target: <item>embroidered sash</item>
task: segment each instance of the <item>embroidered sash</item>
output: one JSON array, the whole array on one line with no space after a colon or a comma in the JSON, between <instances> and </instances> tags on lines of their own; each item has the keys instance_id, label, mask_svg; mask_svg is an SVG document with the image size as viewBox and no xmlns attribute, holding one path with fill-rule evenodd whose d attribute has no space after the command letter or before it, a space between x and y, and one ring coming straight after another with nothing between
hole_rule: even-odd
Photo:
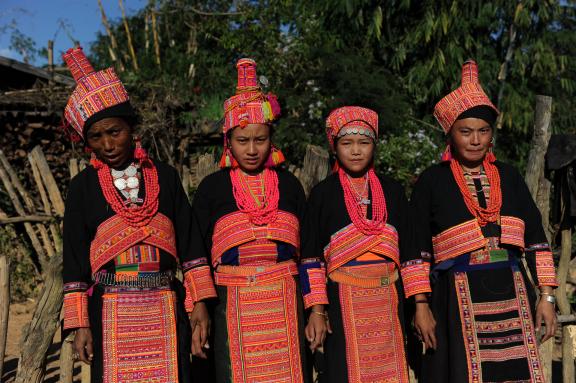
<instances>
[{"instance_id":1,"label":"embroidered sash","mask_svg":"<svg viewBox=\"0 0 576 383\"><path fill-rule=\"evenodd\" d=\"M267 225L257 226L251 223L247 214L238 211L224 216L217 221L214 228L212 251L212 262L214 266L218 265L220 257L228 250L248 242L258 239L265 239L287 243L298 249L300 240L299 235L299 222L297 217L293 214L282 211L278 211L277 217L275 221Z\"/></svg>"},{"instance_id":2,"label":"embroidered sash","mask_svg":"<svg viewBox=\"0 0 576 383\"><path fill-rule=\"evenodd\" d=\"M102 266L126 250L139 243L143 243L158 247L175 257L177 256L175 232L171 219L158 212L147 226L139 227L133 227L126 224L120 216L116 215L110 218L99 225L95 236L90 247L90 259L92 274L96 273Z\"/></svg>"},{"instance_id":3,"label":"embroidered sash","mask_svg":"<svg viewBox=\"0 0 576 383\"><path fill-rule=\"evenodd\" d=\"M369 251L376 254L389 258L399 267L400 266L399 255L399 240L397 231L392 225L386 224L384 232L379 235L366 235L359 231L353 224L350 224L331 236L330 243L324 248L324 256L328 264L327 271L329 275L334 270L346 263Z\"/></svg>"},{"instance_id":4,"label":"embroidered sash","mask_svg":"<svg viewBox=\"0 0 576 383\"><path fill-rule=\"evenodd\" d=\"M434 262L438 263L465 253L480 249L486 246L489 241L483 235L480 227L476 219L472 219L448 229L433 237L432 240L434 252ZM524 221L519 218L508 216L502 216L500 224L501 228L501 232L500 243L515 246L524 249Z\"/></svg>"}]
</instances>

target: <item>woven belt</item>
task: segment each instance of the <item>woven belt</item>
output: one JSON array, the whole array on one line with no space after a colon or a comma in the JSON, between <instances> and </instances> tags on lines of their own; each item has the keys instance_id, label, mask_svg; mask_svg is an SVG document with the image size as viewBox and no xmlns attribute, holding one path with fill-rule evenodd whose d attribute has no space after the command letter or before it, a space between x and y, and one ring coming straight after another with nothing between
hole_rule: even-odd
<instances>
[{"instance_id":1,"label":"woven belt","mask_svg":"<svg viewBox=\"0 0 576 383\"><path fill-rule=\"evenodd\" d=\"M172 271L165 271L159 272L135 276L125 275L110 273L100 272L93 275L93 279L94 283L106 286L136 288L156 288L169 286L172 281L174 276Z\"/></svg>"},{"instance_id":2,"label":"woven belt","mask_svg":"<svg viewBox=\"0 0 576 383\"><path fill-rule=\"evenodd\" d=\"M284 263L268 266L236 266L220 265L214 274L215 280L215 285L232 286L242 287L259 285L263 284L290 276L299 274L296 262L290 261Z\"/></svg>"},{"instance_id":3,"label":"woven belt","mask_svg":"<svg viewBox=\"0 0 576 383\"><path fill-rule=\"evenodd\" d=\"M399 275L397 269L390 275L383 276L379 277L370 277L354 274L336 269L329 274L329 278L333 281L339 283L365 288L374 288L378 287L387 286L394 283L398 280Z\"/></svg>"}]
</instances>

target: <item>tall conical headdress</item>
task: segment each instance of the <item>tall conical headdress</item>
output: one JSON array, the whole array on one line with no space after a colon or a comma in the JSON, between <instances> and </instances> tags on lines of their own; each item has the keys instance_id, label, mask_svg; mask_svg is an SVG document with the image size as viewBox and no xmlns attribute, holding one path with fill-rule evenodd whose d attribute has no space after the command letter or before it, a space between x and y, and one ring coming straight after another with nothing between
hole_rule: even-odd
<instances>
[{"instance_id":1,"label":"tall conical headdress","mask_svg":"<svg viewBox=\"0 0 576 383\"><path fill-rule=\"evenodd\" d=\"M130 103L128 93L112 67L96 72L90 64L81 47L70 49L62 56L77 84L69 99L64 112L64 117L68 124L73 128L73 132L77 138L85 139L86 129L92 124L106 117L123 117L135 121L136 115Z\"/></svg>"},{"instance_id":2,"label":"tall conical headdress","mask_svg":"<svg viewBox=\"0 0 576 383\"><path fill-rule=\"evenodd\" d=\"M478 76L478 67L475 61L469 60L463 64L461 85L443 98L437 103L434 109L434 116L447 134L450 131L451 127L461 114L475 107L484 106L488 107L496 116L500 113L492 103L481 87Z\"/></svg>"}]
</instances>

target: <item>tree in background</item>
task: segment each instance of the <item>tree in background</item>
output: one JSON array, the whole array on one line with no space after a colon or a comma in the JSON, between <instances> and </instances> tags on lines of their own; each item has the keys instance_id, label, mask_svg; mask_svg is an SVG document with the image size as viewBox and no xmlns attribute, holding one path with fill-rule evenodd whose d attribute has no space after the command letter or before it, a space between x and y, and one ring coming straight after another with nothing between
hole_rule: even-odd
<instances>
[{"instance_id":1,"label":"tree in background","mask_svg":"<svg viewBox=\"0 0 576 383\"><path fill-rule=\"evenodd\" d=\"M90 49L98 67L113 65L126 68L121 75L143 111L142 134L152 143L156 155L178 166L183 163L191 150L188 139L193 132L209 132L219 127L222 101L234 91L235 61L244 55L257 59L264 86L274 90L282 103L283 115L275 130L276 138L294 164L300 162L307 143L323 144L324 119L332 108L346 104L359 104L375 109L380 115L383 140L378 156L378 167L408 184L418 172L438 158L443 138L431 116L434 103L458 84L461 63L470 57L480 63L482 83L502 112L497 150L500 157L522 166L526 156L533 115L534 95L544 93L555 98L554 129L558 132L574 132L574 117L571 110L575 80L575 1L498 0L494 1L408 1L343 0L309 1L286 0L270 1L237 1L151 0L147 6L127 21L140 68L136 71L130 63L126 26L120 20L112 22L110 30L117 40L118 52L111 56L110 36L101 35ZM206 147L195 147L204 152Z\"/></svg>"}]
</instances>

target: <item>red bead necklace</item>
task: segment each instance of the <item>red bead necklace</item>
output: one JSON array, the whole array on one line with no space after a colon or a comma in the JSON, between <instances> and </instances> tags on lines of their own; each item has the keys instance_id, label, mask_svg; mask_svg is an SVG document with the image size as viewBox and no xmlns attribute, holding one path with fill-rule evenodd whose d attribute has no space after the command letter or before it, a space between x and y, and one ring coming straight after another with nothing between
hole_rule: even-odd
<instances>
[{"instance_id":1,"label":"red bead necklace","mask_svg":"<svg viewBox=\"0 0 576 383\"><path fill-rule=\"evenodd\" d=\"M490 197L487 208L480 207L477 199L473 196L467 185L461 165L456 158L452 158L450 164L451 170L464 199L464 201L468 209L474 216L477 220L481 227L490 222L496 222L499 220L502 203L502 197L499 172L497 168L487 156L482 163L490 185Z\"/></svg>"},{"instance_id":2,"label":"red bead necklace","mask_svg":"<svg viewBox=\"0 0 576 383\"><path fill-rule=\"evenodd\" d=\"M129 225L135 227L139 227L146 226L156 214L158 210L159 202L158 196L160 190L157 171L155 167L142 148L135 149L135 156L140 165L143 174L145 190L145 199L142 205L136 205L128 206L117 191L109 166L98 159L94 156L89 163L97 170L100 185L106 200L116 214L120 215L123 220Z\"/></svg>"},{"instance_id":3,"label":"red bead necklace","mask_svg":"<svg viewBox=\"0 0 576 383\"><path fill-rule=\"evenodd\" d=\"M372 219L367 219L361 202L355 194L350 181L345 171L339 167L338 172L340 182L344 191L344 195L346 207L351 220L357 229L366 235L377 235L382 233L387 221L387 208L384 193L380 182L373 169L368 170L367 174L368 180L372 194Z\"/></svg>"},{"instance_id":4,"label":"red bead necklace","mask_svg":"<svg viewBox=\"0 0 576 383\"><path fill-rule=\"evenodd\" d=\"M233 193L238 209L244 213L248 214L252 223L259 226L265 225L275 221L278 210L279 197L278 178L277 174L274 170L266 168L262 172L264 187L264 199L263 203L259 205L252 194L247 190L248 186L247 182L242 182L242 169L236 168L230 171L230 175L233 188Z\"/></svg>"}]
</instances>

